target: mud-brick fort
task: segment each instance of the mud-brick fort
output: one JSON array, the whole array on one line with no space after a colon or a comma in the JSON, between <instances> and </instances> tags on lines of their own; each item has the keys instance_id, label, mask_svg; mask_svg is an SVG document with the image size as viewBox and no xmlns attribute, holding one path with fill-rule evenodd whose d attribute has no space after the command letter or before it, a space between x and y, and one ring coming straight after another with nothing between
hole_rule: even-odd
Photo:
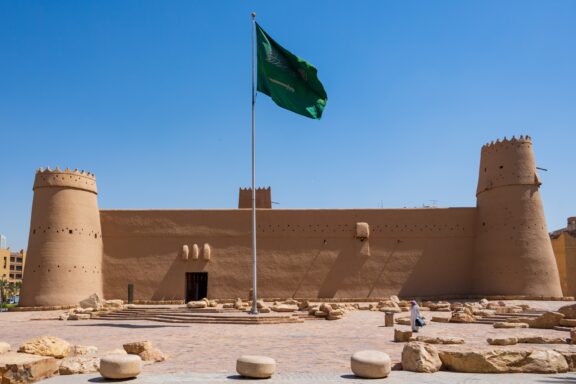
<instances>
[{"instance_id":1,"label":"mud-brick fort","mask_svg":"<svg viewBox=\"0 0 576 384\"><path fill-rule=\"evenodd\" d=\"M545 221L531 139L521 136L491 143L482 147L475 207L462 208L382 209L270 209L269 190L259 190L259 207L257 214L259 296L266 298L375 298L394 294L404 297L516 295L562 297L559 275ZM251 210L244 207L241 189L240 209L120 210L99 210L95 175L78 171L41 169L36 173L27 262L21 296L21 306L46 306L74 304L94 293L109 299L127 299L127 286L133 283L135 300L190 300L204 297L215 298L246 297L251 286Z\"/></svg>"}]
</instances>

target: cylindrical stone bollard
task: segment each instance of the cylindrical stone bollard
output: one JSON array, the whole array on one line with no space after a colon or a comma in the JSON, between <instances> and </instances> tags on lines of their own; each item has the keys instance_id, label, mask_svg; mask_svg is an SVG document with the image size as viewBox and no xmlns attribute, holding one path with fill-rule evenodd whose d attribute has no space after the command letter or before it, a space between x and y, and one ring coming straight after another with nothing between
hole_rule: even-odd
<instances>
[{"instance_id":1,"label":"cylindrical stone bollard","mask_svg":"<svg viewBox=\"0 0 576 384\"><path fill-rule=\"evenodd\" d=\"M394 325L394 312L385 312L385 327L393 327Z\"/></svg>"}]
</instances>

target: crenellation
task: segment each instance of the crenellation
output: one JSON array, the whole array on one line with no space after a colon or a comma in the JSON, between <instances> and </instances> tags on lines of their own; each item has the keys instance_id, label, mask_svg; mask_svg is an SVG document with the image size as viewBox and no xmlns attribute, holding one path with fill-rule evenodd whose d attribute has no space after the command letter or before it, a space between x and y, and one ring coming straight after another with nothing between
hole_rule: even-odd
<instances>
[{"instance_id":1,"label":"crenellation","mask_svg":"<svg viewBox=\"0 0 576 384\"><path fill-rule=\"evenodd\" d=\"M85 190L93 193L97 193L95 175L85 171L78 172L78 169L72 170L68 168L62 170L57 166L53 171L49 166L45 169L39 168L36 173L35 183L33 188L54 187L67 187Z\"/></svg>"}]
</instances>

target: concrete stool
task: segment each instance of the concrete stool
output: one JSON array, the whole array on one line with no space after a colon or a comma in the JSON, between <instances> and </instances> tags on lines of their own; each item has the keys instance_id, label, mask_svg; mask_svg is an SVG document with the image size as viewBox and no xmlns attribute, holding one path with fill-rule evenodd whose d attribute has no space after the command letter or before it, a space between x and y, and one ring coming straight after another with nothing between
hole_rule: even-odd
<instances>
[{"instance_id":1,"label":"concrete stool","mask_svg":"<svg viewBox=\"0 0 576 384\"><path fill-rule=\"evenodd\" d=\"M391 371L391 361L389 355L383 352L372 350L366 350L354 353L351 358L351 370L357 377L372 379L387 377Z\"/></svg>"},{"instance_id":2,"label":"concrete stool","mask_svg":"<svg viewBox=\"0 0 576 384\"><path fill-rule=\"evenodd\" d=\"M264 356L248 355L244 355L237 359L236 368L237 372L242 376L250 378L270 378L273 374L275 372L276 364L275 360L269 357Z\"/></svg>"},{"instance_id":3,"label":"concrete stool","mask_svg":"<svg viewBox=\"0 0 576 384\"><path fill-rule=\"evenodd\" d=\"M100 363L100 374L107 379L126 379L136 377L141 373L142 361L138 355L129 355L113 354L101 358Z\"/></svg>"}]
</instances>

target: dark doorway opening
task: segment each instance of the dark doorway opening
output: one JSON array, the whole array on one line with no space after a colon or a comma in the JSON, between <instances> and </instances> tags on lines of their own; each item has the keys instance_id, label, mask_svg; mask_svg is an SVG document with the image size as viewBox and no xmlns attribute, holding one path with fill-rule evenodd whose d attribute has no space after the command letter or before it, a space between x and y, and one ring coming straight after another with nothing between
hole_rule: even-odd
<instances>
[{"instance_id":1,"label":"dark doorway opening","mask_svg":"<svg viewBox=\"0 0 576 384\"><path fill-rule=\"evenodd\" d=\"M194 272L192 273L186 273L186 302L193 301L197 301L207 297L207 290L208 272Z\"/></svg>"}]
</instances>

